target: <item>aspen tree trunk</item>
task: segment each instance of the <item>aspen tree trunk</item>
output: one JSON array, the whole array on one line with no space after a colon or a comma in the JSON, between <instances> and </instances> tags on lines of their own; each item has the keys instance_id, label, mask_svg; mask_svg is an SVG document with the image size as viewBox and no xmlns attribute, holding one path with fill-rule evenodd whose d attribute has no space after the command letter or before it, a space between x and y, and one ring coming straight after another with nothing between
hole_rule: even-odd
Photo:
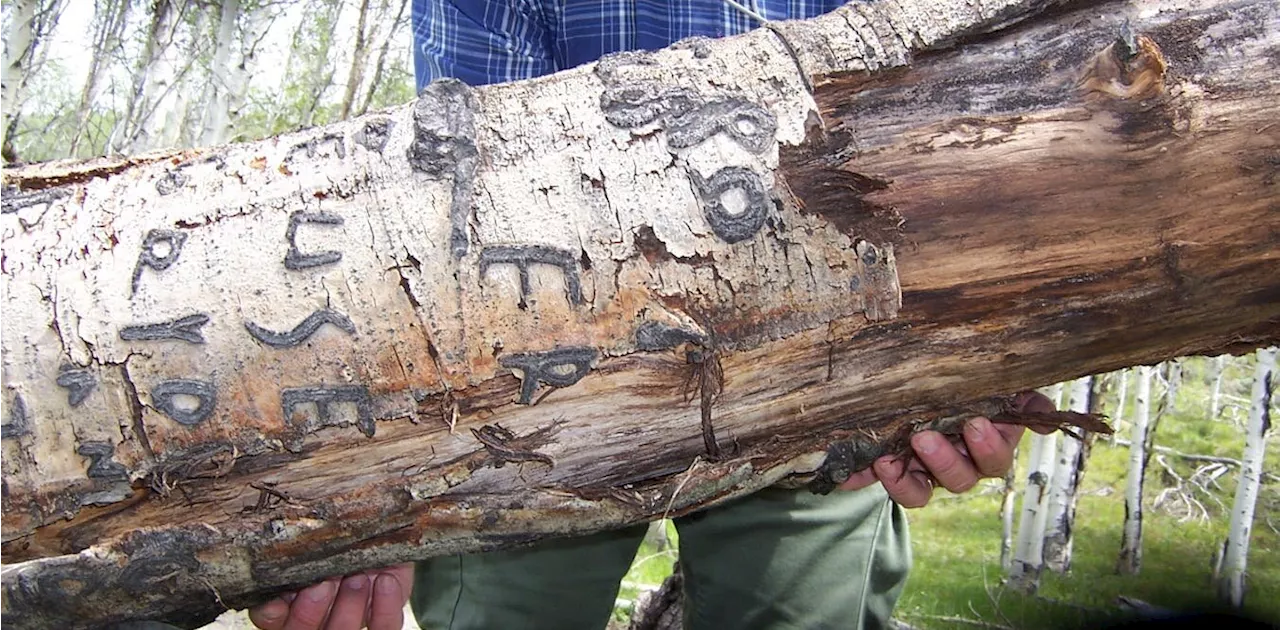
<instances>
[{"instance_id":1,"label":"aspen tree trunk","mask_svg":"<svg viewBox=\"0 0 1280 630\"><path fill-rule=\"evenodd\" d=\"M1247 559L1254 516L1261 480L1266 444L1266 435L1271 426L1270 408L1273 398L1276 370L1277 348L1260 349L1256 352L1257 364L1252 392L1250 417L1246 432L1242 465L1231 515L1230 527L1224 550L1220 573L1216 576L1218 596L1236 609L1243 606L1247 588Z\"/></svg>"},{"instance_id":2,"label":"aspen tree trunk","mask_svg":"<svg viewBox=\"0 0 1280 630\"><path fill-rule=\"evenodd\" d=\"M210 96L207 106L205 121L201 137L201 145L218 145L227 142L230 137L232 121L232 104L237 90L243 89L245 68L233 63L233 53L239 42L238 36L240 32L237 26L241 11L241 0L223 0L220 4L220 17L217 31L215 51L211 68Z\"/></svg>"},{"instance_id":3,"label":"aspen tree trunk","mask_svg":"<svg viewBox=\"0 0 1280 630\"><path fill-rule=\"evenodd\" d=\"M1014 460L1009 469L1004 476L1000 512L1002 528L1000 561L1002 571L1009 574L1013 566L1014 534L1014 515L1017 502L1017 465L1019 453L1022 447L1020 446L1014 451Z\"/></svg>"},{"instance_id":4,"label":"aspen tree trunk","mask_svg":"<svg viewBox=\"0 0 1280 630\"><path fill-rule=\"evenodd\" d=\"M1075 517L1081 483L1087 461L1092 436L1085 430L1079 434L1080 439L1063 435L1058 444L1054 472L1050 482L1047 515L1047 525L1044 538L1044 564L1050 570L1061 573L1070 570ZM1083 414L1090 413L1095 377L1087 376L1071 382L1068 409Z\"/></svg>"},{"instance_id":5,"label":"aspen tree trunk","mask_svg":"<svg viewBox=\"0 0 1280 630\"><path fill-rule=\"evenodd\" d=\"M1117 395L1117 402L1115 411L1112 417L1113 424L1118 428L1124 421L1125 406L1128 395L1128 383L1131 370L1125 369L1117 372L1116 374L1119 381L1119 387Z\"/></svg>"},{"instance_id":6,"label":"aspen tree trunk","mask_svg":"<svg viewBox=\"0 0 1280 630\"><path fill-rule=\"evenodd\" d=\"M76 129L71 140L68 155L77 156L90 131L89 127L103 74L109 65L112 54L120 47L127 22L131 4L130 0L96 0L94 11L94 37L93 44L96 54L91 56L89 69L81 93L76 115ZM103 152L109 147L103 146Z\"/></svg>"},{"instance_id":7,"label":"aspen tree trunk","mask_svg":"<svg viewBox=\"0 0 1280 630\"><path fill-rule=\"evenodd\" d=\"M190 624L327 575L458 551L506 547L687 513L781 482L825 492L884 453L901 453L922 426L954 433L972 415L1037 426L1106 429L1092 415L1016 413L1008 401L1019 390L1190 353L1242 352L1278 342L1280 277L1274 239L1279 230L1271 159L1279 146L1280 70L1265 61L1280 27L1280 8L1269 2L1090 2L1064 6L1033 0L898 0L853 4L817 20L777 24L733 39L688 41L664 51L624 54L538 80L478 88L438 81L411 105L253 144L6 171L0 233L3 237L3 605L6 628L76 628L147 616Z\"/></svg>"},{"instance_id":8,"label":"aspen tree trunk","mask_svg":"<svg viewBox=\"0 0 1280 630\"><path fill-rule=\"evenodd\" d=\"M133 154L160 147L156 144L156 137L163 137L165 102L169 101L174 83L177 79L178 61L173 43L186 8L186 0L157 0L151 3L150 24L134 76L133 94L117 127L113 144L117 151Z\"/></svg>"},{"instance_id":9,"label":"aspen tree trunk","mask_svg":"<svg viewBox=\"0 0 1280 630\"><path fill-rule=\"evenodd\" d=\"M1130 453L1125 496L1125 518L1120 552L1117 563L1117 573L1133 575L1141 570L1142 553L1143 489L1147 462L1149 458L1147 446L1148 425L1151 413L1151 383L1155 368L1140 365L1137 369L1137 380L1135 398L1135 407L1130 440Z\"/></svg>"},{"instance_id":10,"label":"aspen tree trunk","mask_svg":"<svg viewBox=\"0 0 1280 630\"><path fill-rule=\"evenodd\" d=\"M377 28L376 19L370 25L369 6L370 0L360 0L358 11L357 26L352 54L352 59L339 109L338 120L344 120L350 117L359 87L364 77L368 54L373 33ZM386 0L382 0L383 11L379 15L385 11L386 5Z\"/></svg>"},{"instance_id":11,"label":"aspen tree trunk","mask_svg":"<svg viewBox=\"0 0 1280 630\"><path fill-rule=\"evenodd\" d=\"M398 42L398 35L403 27L407 22L408 17L405 12L409 4L409 0L400 0L398 10L387 29L378 50L373 72L355 115L362 115L367 112L381 83L388 51L393 41Z\"/></svg>"},{"instance_id":12,"label":"aspen tree trunk","mask_svg":"<svg viewBox=\"0 0 1280 630\"><path fill-rule=\"evenodd\" d=\"M32 53L37 43L33 35L33 25L39 4L37 0L17 0L10 5L9 21L5 32L3 52L3 68L0 86L3 102L3 122L0 126L0 152L5 162L12 161L13 152L8 136L16 126L21 110L15 106L21 102L21 88L25 82Z\"/></svg>"},{"instance_id":13,"label":"aspen tree trunk","mask_svg":"<svg viewBox=\"0 0 1280 630\"><path fill-rule=\"evenodd\" d=\"M1216 420L1219 418L1221 410L1221 388L1226 365L1227 355L1219 355L1213 359L1211 376L1212 384L1210 407L1210 420Z\"/></svg>"},{"instance_id":14,"label":"aspen tree trunk","mask_svg":"<svg viewBox=\"0 0 1280 630\"><path fill-rule=\"evenodd\" d=\"M1029 470L1022 496L1022 507L1012 565L1008 582L1009 586L1021 592L1034 593L1038 588L1040 576L1044 565L1045 540L1049 515L1049 487L1053 478L1056 456L1056 434L1045 435L1035 434L1030 436Z\"/></svg>"}]
</instances>

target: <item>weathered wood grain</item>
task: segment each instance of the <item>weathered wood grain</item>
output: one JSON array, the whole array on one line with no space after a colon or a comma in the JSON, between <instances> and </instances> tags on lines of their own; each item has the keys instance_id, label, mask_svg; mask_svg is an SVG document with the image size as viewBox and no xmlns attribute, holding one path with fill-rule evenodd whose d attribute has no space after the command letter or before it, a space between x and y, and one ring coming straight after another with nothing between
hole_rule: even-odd
<instances>
[{"instance_id":1,"label":"weathered wood grain","mask_svg":"<svg viewBox=\"0 0 1280 630\"><path fill-rule=\"evenodd\" d=\"M506 546L686 512L787 479L823 489L902 441L912 430L978 414L1007 415L1005 394L1077 376L1191 353L1236 352L1280 341L1280 70L1280 10L1271 2L1151 2L873 2L726 40L686 42L661 52L624 55L542 79L479 89L439 82L408 107L258 143L81 165L50 164L6 173L3 216L4 613L18 627L63 628L150 616L188 624L325 575L432 555Z\"/></svg>"}]
</instances>

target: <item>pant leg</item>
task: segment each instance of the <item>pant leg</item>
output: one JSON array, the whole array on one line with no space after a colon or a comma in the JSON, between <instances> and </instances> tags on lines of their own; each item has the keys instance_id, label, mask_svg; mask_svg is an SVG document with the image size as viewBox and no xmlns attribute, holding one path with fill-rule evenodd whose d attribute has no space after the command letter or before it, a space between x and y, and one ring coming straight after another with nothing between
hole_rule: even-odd
<instances>
[{"instance_id":1,"label":"pant leg","mask_svg":"<svg viewBox=\"0 0 1280 630\"><path fill-rule=\"evenodd\" d=\"M911 563L908 533L903 509L891 502L879 484L858 492L835 492L821 497L804 490L768 489L723 506L676 520L680 541L680 560L685 579L685 630L753 629L786 630L838 629L875 630L886 628L894 605L901 593Z\"/></svg>"},{"instance_id":2,"label":"pant leg","mask_svg":"<svg viewBox=\"0 0 1280 630\"><path fill-rule=\"evenodd\" d=\"M549 541L530 548L436 558L417 564L411 601L415 616L423 630L511 630L534 629L559 630L602 630L609 621L621 579L625 576L648 526L640 525L621 530L604 532L582 537Z\"/></svg>"}]
</instances>

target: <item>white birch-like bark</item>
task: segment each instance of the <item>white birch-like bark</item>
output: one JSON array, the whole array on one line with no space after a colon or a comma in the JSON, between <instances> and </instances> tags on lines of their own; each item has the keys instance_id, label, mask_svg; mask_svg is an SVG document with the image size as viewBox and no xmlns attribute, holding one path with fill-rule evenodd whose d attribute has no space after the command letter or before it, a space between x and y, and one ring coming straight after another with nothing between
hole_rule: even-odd
<instances>
[{"instance_id":1,"label":"white birch-like bark","mask_svg":"<svg viewBox=\"0 0 1280 630\"><path fill-rule=\"evenodd\" d=\"M28 60L35 43L32 25L36 15L37 0L18 0L11 5L9 22L5 34L3 53L2 85L0 89L3 96L3 123L0 127L0 146L6 147L4 161L9 161L8 141L10 127L16 125L20 110L14 105L19 102L20 88L25 82Z\"/></svg>"},{"instance_id":2,"label":"white birch-like bark","mask_svg":"<svg viewBox=\"0 0 1280 630\"><path fill-rule=\"evenodd\" d=\"M360 104L355 111L355 115L363 115L368 109L381 83L387 56L391 43L398 40L398 35L407 21L406 9L409 4L408 0L400 0L398 9L390 24L387 28L380 44L372 75L366 85Z\"/></svg>"},{"instance_id":3,"label":"white birch-like bark","mask_svg":"<svg viewBox=\"0 0 1280 630\"><path fill-rule=\"evenodd\" d=\"M1129 375L1131 370L1126 369L1115 372L1116 376L1119 381L1119 386L1117 396L1116 408L1112 418L1115 426L1118 428L1124 421L1125 407L1128 395L1128 387Z\"/></svg>"},{"instance_id":4,"label":"white birch-like bark","mask_svg":"<svg viewBox=\"0 0 1280 630\"><path fill-rule=\"evenodd\" d=\"M212 80L210 84L211 94L207 108L205 122L201 136L201 145L216 145L225 143L231 136L232 116L231 118L232 94L244 80L244 70L232 63L233 50L237 43L237 23L240 16L241 0L225 0L221 5L220 19L217 34L215 52L211 69Z\"/></svg>"},{"instance_id":5,"label":"white birch-like bark","mask_svg":"<svg viewBox=\"0 0 1280 630\"><path fill-rule=\"evenodd\" d=\"M1018 453L1019 449L1015 449L1013 462L1003 479L1002 497L1000 510L1002 527L1001 548L1001 554L1000 559L1002 571L1009 573L1012 567L1013 555L1014 516L1017 496L1016 487Z\"/></svg>"},{"instance_id":6,"label":"white birch-like bark","mask_svg":"<svg viewBox=\"0 0 1280 630\"><path fill-rule=\"evenodd\" d=\"M1242 607L1246 596L1247 561L1252 525L1260 486L1266 443L1266 434L1270 427L1270 408L1275 380L1277 348L1256 350L1257 363L1252 391L1250 416L1246 431L1243 461L1231 514L1231 522L1216 585L1219 597L1235 608Z\"/></svg>"},{"instance_id":7,"label":"white birch-like bark","mask_svg":"<svg viewBox=\"0 0 1280 630\"><path fill-rule=\"evenodd\" d=\"M110 62L110 56L102 52L116 50L120 45L131 5L128 0L100 0L96 5L93 49L100 52L91 56L90 66L83 85L76 113L76 129L72 137L68 151L70 156L76 157L82 145L86 142L90 124L102 78Z\"/></svg>"},{"instance_id":8,"label":"white birch-like bark","mask_svg":"<svg viewBox=\"0 0 1280 630\"><path fill-rule=\"evenodd\" d=\"M211 61L216 52L216 31L220 23L221 10L219 6L197 3L191 8L196 12L190 38L186 43L183 56L191 65L185 80L186 89L180 89L171 110L164 118L163 146L180 147L200 146L207 117L207 106L213 95L213 70ZM288 73L287 66L284 73Z\"/></svg>"},{"instance_id":9,"label":"white birch-like bark","mask_svg":"<svg viewBox=\"0 0 1280 630\"><path fill-rule=\"evenodd\" d=\"M1212 388L1210 402L1210 420L1217 420L1221 411L1221 388L1226 365L1227 355L1219 355L1213 359L1211 377L1213 383Z\"/></svg>"},{"instance_id":10,"label":"white birch-like bark","mask_svg":"<svg viewBox=\"0 0 1280 630\"><path fill-rule=\"evenodd\" d=\"M134 78L133 95L121 120L117 123L118 133L114 134L113 147L115 151L132 154L163 147L164 119L177 97L173 86L179 77L180 51L173 45L187 5L186 0L158 0L152 4L151 21L142 54L139 58Z\"/></svg>"},{"instance_id":11,"label":"white birch-like bark","mask_svg":"<svg viewBox=\"0 0 1280 630\"><path fill-rule=\"evenodd\" d=\"M1164 395L1162 410L1162 415L1172 414L1175 410L1177 402L1177 395L1180 389L1182 378L1183 367L1181 361L1177 360L1166 361L1162 368L1162 372L1166 387Z\"/></svg>"},{"instance_id":12,"label":"white birch-like bark","mask_svg":"<svg viewBox=\"0 0 1280 630\"><path fill-rule=\"evenodd\" d=\"M377 25L377 20L370 20L370 0L360 0L358 10L357 25L352 53L352 57L342 98L340 103L338 119L344 120L350 117L357 92L364 78L367 59L370 48L370 41L376 33ZM386 12L387 4L386 0L382 0L380 15Z\"/></svg>"},{"instance_id":13,"label":"white birch-like bark","mask_svg":"<svg viewBox=\"0 0 1280 630\"><path fill-rule=\"evenodd\" d=\"M78 166L13 176L37 193L5 215L4 401L22 401L28 413L6 418L6 499L37 508L5 511L5 531L34 533L7 550L4 584L6 626L25 611L40 630L206 610L344 571L615 527L731 499L797 472L827 483L855 468L869 441L891 439L939 403L973 414L973 401L1053 380L1230 343L1270 343L1279 306L1256 298L1276 288L1267 185L1238 167L1241 156L1266 164L1254 130L1274 116L1278 82L1266 79L1261 32L1280 32L1280 10L1257 0L1245 22L1236 2L1198 19L1253 45L1204 45L1204 77L1227 76L1203 102L1175 66L1168 85L1212 118L1230 113L1239 126L1147 140L1118 132L1113 115L1144 99L1112 103L1124 17L1143 33L1182 15L1144 14L1137 4L1081 8L985 43L969 11L996 11L991 3L890 0L850 5L824 20L776 25L736 38L617 58L538 80L478 88L439 83L414 106L246 145ZM681 391L695 355L641 334L655 329L721 344L709 367L724 376L724 396L701 406ZM742 200L695 185L726 169L743 186L778 192L755 233L715 231ZM989 121L1022 120L1007 141L971 129L973 110L952 100L953 78L976 67L981 74L958 85L993 97ZM837 229L859 199L848 192L874 176L895 184L874 196L904 215ZM697 114L644 123L629 96L676 95ZM1173 155L1197 154L1197 172L1129 158L1139 146ZM709 461L704 417L714 407L716 431L735 448L723 461ZM896 251L867 235L902 229L904 285L896 285ZM1129 204L1130 194L1172 185L1186 193ZM873 52L876 65L916 63L910 71L865 76ZM991 72L993 60L1046 73ZM716 114L727 104L752 115L743 122ZM900 289L910 292L909 309L893 321ZM831 168L855 153L861 174ZM914 55L964 39L955 53ZM991 19L1006 23L1019 7L1001 6ZM918 99L916 89L937 84L937 99ZM855 451L828 451L828 438Z\"/></svg>"},{"instance_id":14,"label":"white birch-like bark","mask_svg":"<svg viewBox=\"0 0 1280 630\"><path fill-rule=\"evenodd\" d=\"M1011 587L1024 592L1033 592L1037 589L1044 560L1044 542L1048 516L1048 489L1053 476L1056 456L1056 434L1047 435L1033 434L1031 438L1031 447L1027 480L1023 495L1022 506L1009 581Z\"/></svg>"},{"instance_id":15,"label":"white birch-like bark","mask_svg":"<svg viewBox=\"0 0 1280 630\"><path fill-rule=\"evenodd\" d=\"M1129 463L1125 499L1125 517L1121 548L1117 564L1117 572L1123 574L1137 574L1141 568L1142 557L1143 483L1145 475L1147 433L1151 410L1151 384L1154 368L1140 365L1137 377L1135 411L1132 425Z\"/></svg>"},{"instance_id":16,"label":"white birch-like bark","mask_svg":"<svg viewBox=\"0 0 1280 630\"><path fill-rule=\"evenodd\" d=\"M1054 473L1050 481L1047 523L1044 540L1044 562L1046 567L1055 572L1064 573L1070 569L1074 522L1080 487L1088 454L1086 443L1091 437L1083 430L1080 434L1084 441L1065 436L1059 441ZM1070 382L1069 410L1080 413L1089 413L1094 377L1088 376Z\"/></svg>"}]
</instances>

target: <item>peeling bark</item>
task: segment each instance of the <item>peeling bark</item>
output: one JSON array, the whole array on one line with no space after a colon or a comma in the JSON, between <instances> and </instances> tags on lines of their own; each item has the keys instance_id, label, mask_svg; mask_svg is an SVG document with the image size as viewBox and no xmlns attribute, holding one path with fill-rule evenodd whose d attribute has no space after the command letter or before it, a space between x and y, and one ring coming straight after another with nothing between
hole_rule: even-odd
<instances>
[{"instance_id":1,"label":"peeling bark","mask_svg":"<svg viewBox=\"0 0 1280 630\"><path fill-rule=\"evenodd\" d=\"M3 601L6 622L21 628L72 628L148 616L188 625L326 575L457 551L498 548L682 514L783 481L824 491L927 426L955 432L973 414L1026 424L1099 426L1094 416L1011 414L1009 392L1191 353L1242 352L1277 341L1280 283L1276 246L1277 68L1262 61L1274 48L1280 12L1272 3L1090 3L1077 9L1030 1L897 3L857 3L814 21L777 24L739 37L624 55L541 79L475 89L437 82L411 105L263 142L126 159L37 166L3 175L4 406L25 411L4 438Z\"/></svg>"}]
</instances>

